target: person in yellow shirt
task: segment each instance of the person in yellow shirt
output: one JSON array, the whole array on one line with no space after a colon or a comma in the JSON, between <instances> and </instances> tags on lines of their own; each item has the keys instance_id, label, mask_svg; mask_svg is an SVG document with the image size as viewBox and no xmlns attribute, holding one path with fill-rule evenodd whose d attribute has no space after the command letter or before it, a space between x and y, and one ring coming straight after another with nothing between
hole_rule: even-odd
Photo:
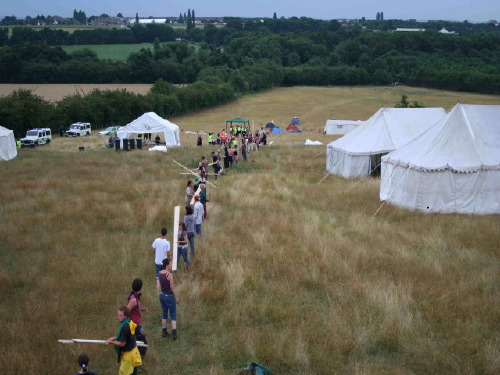
<instances>
[{"instance_id":1,"label":"person in yellow shirt","mask_svg":"<svg viewBox=\"0 0 500 375\"><path fill-rule=\"evenodd\" d=\"M130 375L136 373L136 368L142 365L142 360L139 352L137 346L135 331L137 325L130 318L130 311L127 306L120 306L118 310L117 317L120 323L120 325L116 337L112 337L106 340L106 345L113 344L118 356L118 361L120 364L119 375Z\"/></svg>"}]
</instances>

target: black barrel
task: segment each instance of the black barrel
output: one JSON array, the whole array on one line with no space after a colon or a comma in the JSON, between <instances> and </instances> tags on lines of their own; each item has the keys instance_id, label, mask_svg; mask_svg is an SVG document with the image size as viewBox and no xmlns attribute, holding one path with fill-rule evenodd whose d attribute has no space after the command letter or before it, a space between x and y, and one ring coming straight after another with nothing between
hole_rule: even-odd
<instances>
[{"instance_id":1,"label":"black barrel","mask_svg":"<svg viewBox=\"0 0 500 375\"><path fill-rule=\"evenodd\" d=\"M124 140L123 138L123 148L125 151L129 151L130 150L129 147L129 139L125 138Z\"/></svg>"},{"instance_id":2,"label":"black barrel","mask_svg":"<svg viewBox=\"0 0 500 375\"><path fill-rule=\"evenodd\" d=\"M138 138L136 139L137 145L137 149L142 149L143 138L142 140L142 138Z\"/></svg>"},{"instance_id":3,"label":"black barrel","mask_svg":"<svg viewBox=\"0 0 500 375\"><path fill-rule=\"evenodd\" d=\"M114 143L116 152L117 151L121 150L120 149L120 139L116 138L115 137Z\"/></svg>"},{"instance_id":4,"label":"black barrel","mask_svg":"<svg viewBox=\"0 0 500 375\"><path fill-rule=\"evenodd\" d=\"M129 141L129 146L131 150L134 150L135 148L135 138L130 138Z\"/></svg>"}]
</instances>

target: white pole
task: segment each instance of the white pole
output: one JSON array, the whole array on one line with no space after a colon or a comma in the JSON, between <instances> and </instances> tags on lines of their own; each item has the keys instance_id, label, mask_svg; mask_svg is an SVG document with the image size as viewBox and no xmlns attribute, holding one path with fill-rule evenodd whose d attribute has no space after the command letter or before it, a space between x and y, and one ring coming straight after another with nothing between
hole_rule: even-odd
<instances>
[{"instance_id":1,"label":"white pole","mask_svg":"<svg viewBox=\"0 0 500 375\"><path fill-rule=\"evenodd\" d=\"M180 210L180 206L175 206L174 211L174 218L173 239L173 247L172 251L173 257L172 261L173 261L172 268L173 272L177 270L177 263L178 253L177 255L178 247L178 232L179 224Z\"/></svg>"},{"instance_id":2,"label":"white pole","mask_svg":"<svg viewBox=\"0 0 500 375\"><path fill-rule=\"evenodd\" d=\"M58 342L61 343L65 344L82 343L101 344L106 344L106 340L101 340L81 339L58 339ZM137 345L138 346L143 347L147 347L149 346L142 341L136 341Z\"/></svg>"}]
</instances>

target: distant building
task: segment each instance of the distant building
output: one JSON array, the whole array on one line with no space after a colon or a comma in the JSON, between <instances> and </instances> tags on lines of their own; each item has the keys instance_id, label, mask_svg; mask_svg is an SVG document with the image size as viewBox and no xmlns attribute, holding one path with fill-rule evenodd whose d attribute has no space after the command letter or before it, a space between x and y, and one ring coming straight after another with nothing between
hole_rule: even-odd
<instances>
[{"instance_id":1,"label":"distant building","mask_svg":"<svg viewBox=\"0 0 500 375\"><path fill-rule=\"evenodd\" d=\"M455 34L455 31L448 31L447 29L443 28L439 31L439 33L446 34Z\"/></svg>"},{"instance_id":2,"label":"distant building","mask_svg":"<svg viewBox=\"0 0 500 375\"><path fill-rule=\"evenodd\" d=\"M398 28L394 31L399 32L421 32L425 31L425 29L419 28Z\"/></svg>"},{"instance_id":3,"label":"distant building","mask_svg":"<svg viewBox=\"0 0 500 375\"><path fill-rule=\"evenodd\" d=\"M117 17L102 17L104 18L99 17L95 17L94 19L93 17L89 23L95 26L117 25L122 25L127 21L123 18Z\"/></svg>"},{"instance_id":4,"label":"distant building","mask_svg":"<svg viewBox=\"0 0 500 375\"><path fill-rule=\"evenodd\" d=\"M167 22L167 18L139 18L139 24L144 24L161 23L165 23ZM135 23L137 19L133 18L128 18L128 23Z\"/></svg>"}]
</instances>

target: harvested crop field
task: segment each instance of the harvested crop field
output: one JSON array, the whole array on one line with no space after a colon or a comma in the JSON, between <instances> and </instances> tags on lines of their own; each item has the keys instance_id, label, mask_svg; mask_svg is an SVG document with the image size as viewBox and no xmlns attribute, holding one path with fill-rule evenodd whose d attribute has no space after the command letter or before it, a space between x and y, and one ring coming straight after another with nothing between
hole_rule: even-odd
<instances>
[{"instance_id":1,"label":"harvested crop field","mask_svg":"<svg viewBox=\"0 0 500 375\"><path fill-rule=\"evenodd\" d=\"M67 96L80 93L86 95L95 89L106 90L118 90L125 89L130 92L138 94L146 94L152 85L150 84L0 84L0 96L8 96L14 91L19 89L32 90L34 94L39 96L46 100L54 102L58 101Z\"/></svg>"}]
</instances>

